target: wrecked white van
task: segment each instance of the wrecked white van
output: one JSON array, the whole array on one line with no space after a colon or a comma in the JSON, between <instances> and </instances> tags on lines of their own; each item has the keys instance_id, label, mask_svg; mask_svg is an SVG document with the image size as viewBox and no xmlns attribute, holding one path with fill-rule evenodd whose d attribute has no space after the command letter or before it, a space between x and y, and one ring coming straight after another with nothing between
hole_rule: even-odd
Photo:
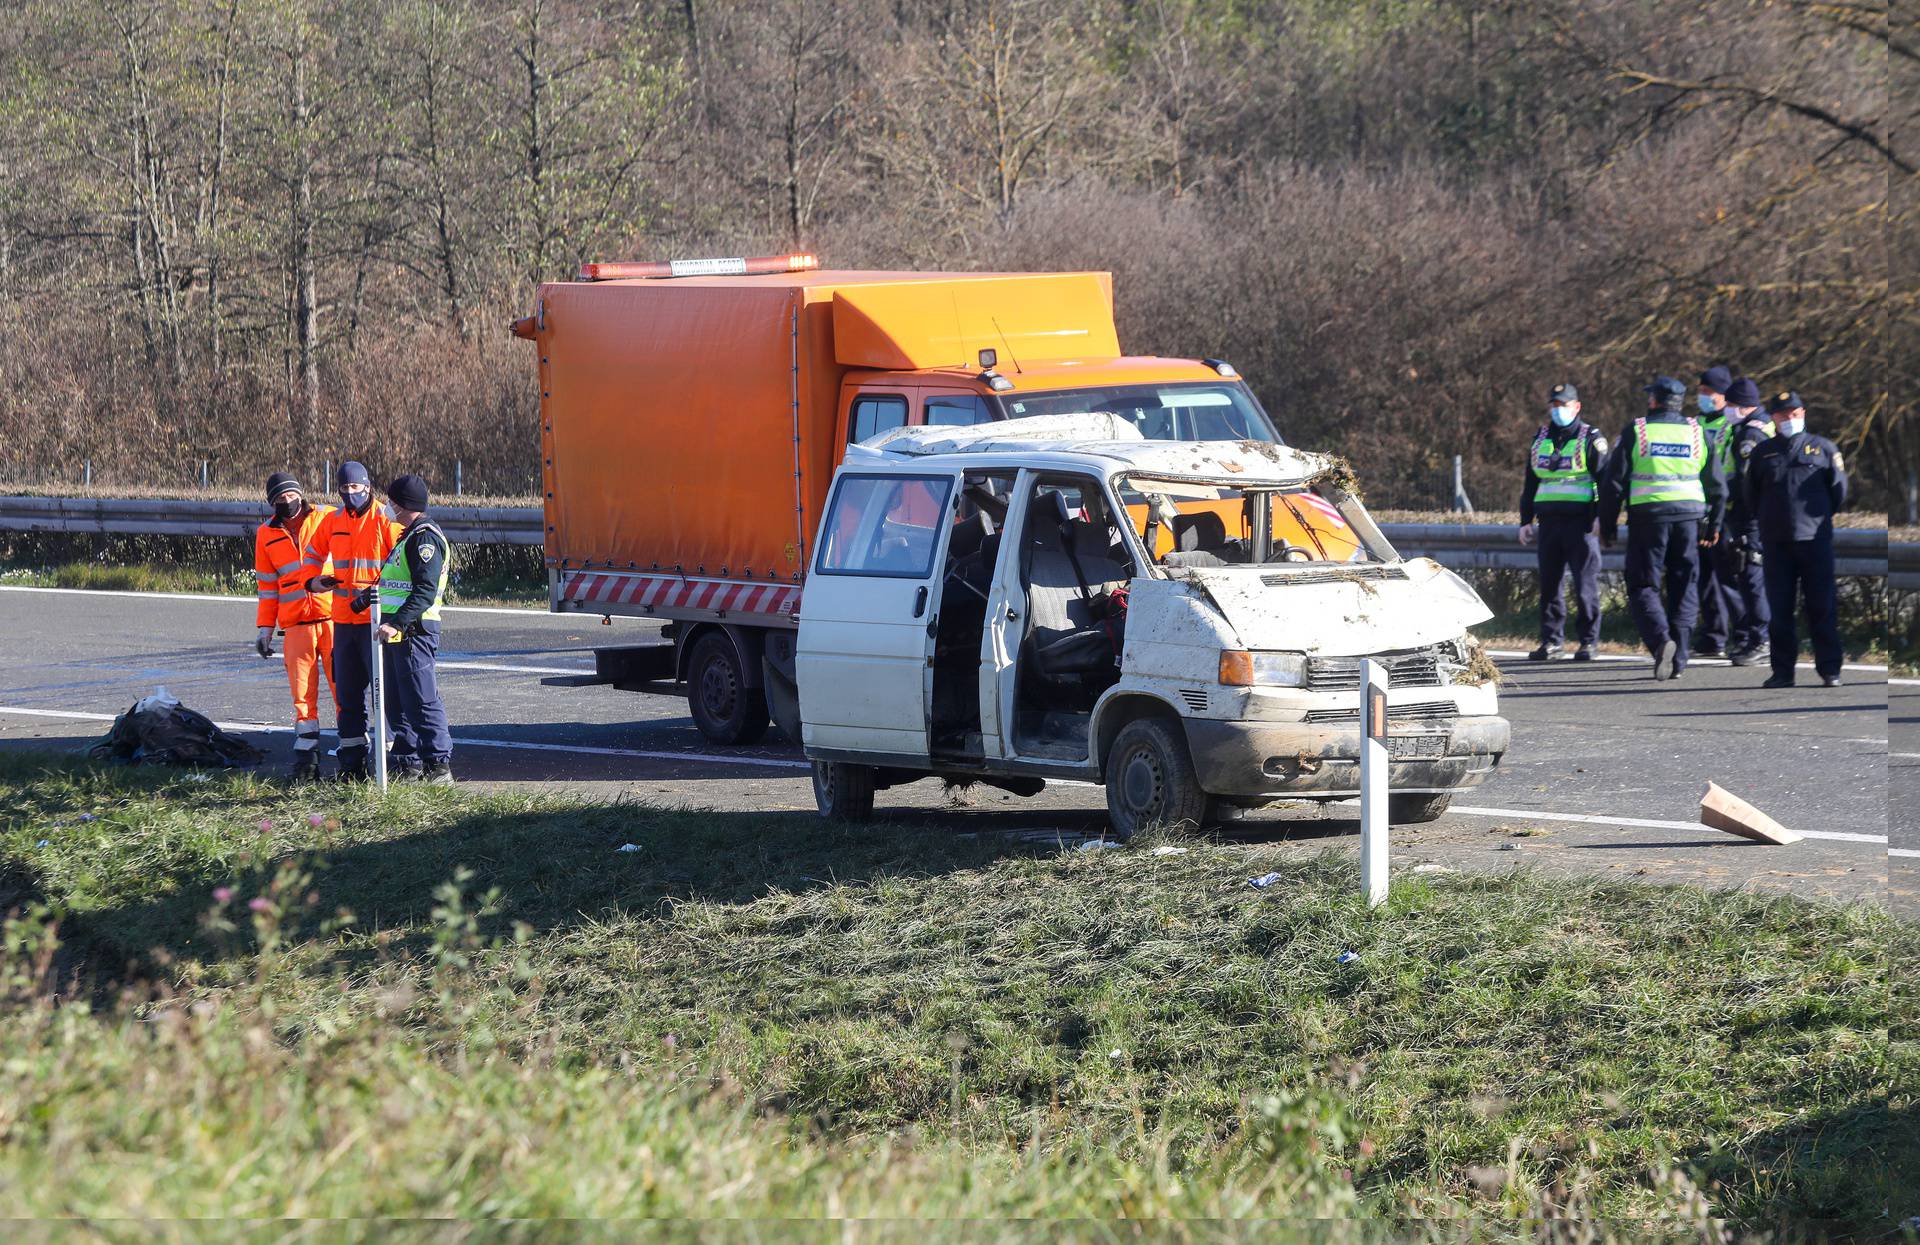
<instances>
[{"instance_id":1,"label":"wrecked white van","mask_svg":"<svg viewBox=\"0 0 1920 1245\"><path fill-rule=\"evenodd\" d=\"M1390 817L1408 823L1439 817L1453 792L1482 782L1509 746L1490 668L1466 630L1491 614L1465 581L1429 559L1401 560L1351 492L1336 460L1263 442L1145 442L1123 419L1091 414L964 428L911 428L851 450L837 472L801 603L796 662L802 735L822 815L853 820L870 816L876 789L930 777L1036 794L1050 777L1103 783L1115 831L1125 836L1152 824L1195 824L1282 799L1334 800L1359 793L1359 659L1371 656L1389 668Z\"/></svg>"}]
</instances>

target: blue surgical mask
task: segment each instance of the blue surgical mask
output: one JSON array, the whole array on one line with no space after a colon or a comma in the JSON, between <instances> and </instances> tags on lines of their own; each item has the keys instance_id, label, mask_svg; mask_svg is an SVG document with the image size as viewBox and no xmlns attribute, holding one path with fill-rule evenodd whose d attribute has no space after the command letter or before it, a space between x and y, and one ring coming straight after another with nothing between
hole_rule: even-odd
<instances>
[{"instance_id":1,"label":"blue surgical mask","mask_svg":"<svg viewBox=\"0 0 1920 1245\"><path fill-rule=\"evenodd\" d=\"M1717 409L1714 404L1713 399L1710 395L1702 393L1696 399L1698 407L1701 413L1709 415L1715 414Z\"/></svg>"},{"instance_id":2,"label":"blue surgical mask","mask_svg":"<svg viewBox=\"0 0 1920 1245\"><path fill-rule=\"evenodd\" d=\"M1572 406L1555 404L1550 406L1550 417L1556 426L1565 427L1571 424L1577 416Z\"/></svg>"},{"instance_id":3,"label":"blue surgical mask","mask_svg":"<svg viewBox=\"0 0 1920 1245\"><path fill-rule=\"evenodd\" d=\"M1777 433L1782 437L1789 438L1799 435L1804 429L1805 423L1805 417L1804 415L1794 418L1776 418L1774 422Z\"/></svg>"}]
</instances>

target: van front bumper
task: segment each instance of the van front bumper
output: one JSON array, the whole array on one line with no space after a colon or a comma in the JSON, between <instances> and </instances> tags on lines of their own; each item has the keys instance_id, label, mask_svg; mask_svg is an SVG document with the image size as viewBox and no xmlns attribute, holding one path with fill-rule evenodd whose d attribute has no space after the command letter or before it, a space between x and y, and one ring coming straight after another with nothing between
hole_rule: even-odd
<instances>
[{"instance_id":1,"label":"van front bumper","mask_svg":"<svg viewBox=\"0 0 1920 1245\"><path fill-rule=\"evenodd\" d=\"M1331 727L1299 723L1248 722L1190 718L1183 721L1200 786L1211 795L1240 798L1340 798L1359 795L1361 735L1357 726ZM1457 718L1442 731L1392 731L1388 786L1395 792L1445 792L1476 786L1498 765L1509 745L1511 729L1507 719L1490 715Z\"/></svg>"}]
</instances>

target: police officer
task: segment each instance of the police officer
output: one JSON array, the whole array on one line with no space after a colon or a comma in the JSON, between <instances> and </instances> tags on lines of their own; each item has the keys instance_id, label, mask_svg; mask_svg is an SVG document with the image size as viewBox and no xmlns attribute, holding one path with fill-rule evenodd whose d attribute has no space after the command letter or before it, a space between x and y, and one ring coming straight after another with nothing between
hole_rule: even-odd
<instances>
[{"instance_id":1,"label":"police officer","mask_svg":"<svg viewBox=\"0 0 1920 1245\"><path fill-rule=\"evenodd\" d=\"M1744 484L1747 510L1755 516L1762 543L1765 579L1771 615L1769 634L1772 675L1762 686L1773 689L1794 686L1797 657L1796 594L1803 594L1817 672L1826 687L1839 686L1843 655L1837 620L1837 597L1832 516L1848 503L1848 485L1843 456L1831 440L1805 432L1805 408L1800 395L1790 391L1779 393L1767 403L1777 434L1758 445L1748 457Z\"/></svg>"},{"instance_id":2,"label":"police officer","mask_svg":"<svg viewBox=\"0 0 1920 1245\"><path fill-rule=\"evenodd\" d=\"M427 517L429 490L422 476L407 474L394 479L387 491L393 514L403 529L382 568L378 585L379 621L392 739L389 758L403 776L419 777L430 783L451 784L454 780L451 765L452 741L435 674L442 604L450 569L450 544L439 528Z\"/></svg>"},{"instance_id":3,"label":"police officer","mask_svg":"<svg viewBox=\"0 0 1920 1245\"><path fill-rule=\"evenodd\" d=\"M1696 579L1699 544L1715 542L1724 509L1724 479L1717 459L1708 453L1699 421L1681 411L1687 387L1669 376L1660 376L1647 386L1648 412L1625 429L1606 466L1601 485L1600 524L1603 542L1611 546L1617 537L1619 513L1624 504L1628 518L1627 578L1631 611L1644 643L1655 658L1655 680L1678 679L1685 668L1691 632L1697 617Z\"/></svg>"},{"instance_id":4,"label":"police officer","mask_svg":"<svg viewBox=\"0 0 1920 1245\"><path fill-rule=\"evenodd\" d=\"M1743 377L1734 380L1725 393L1729 422L1726 436L1720 442L1722 465L1728 488L1727 516L1721 540L1714 548L1720 583L1732 613L1727 648L1733 666L1750 666L1766 641L1770 618L1762 564L1761 542L1756 521L1744 496L1745 468L1755 448L1774 435L1774 428L1761 409L1761 397L1756 382Z\"/></svg>"},{"instance_id":5,"label":"police officer","mask_svg":"<svg viewBox=\"0 0 1920 1245\"><path fill-rule=\"evenodd\" d=\"M1699 600L1699 622L1695 638L1695 656L1726 657L1735 606L1719 573L1718 544L1710 546L1702 542L1697 585ZM1715 365L1700 374L1695 400L1702 431L1709 453L1720 457L1724 478L1725 459L1721 452L1721 444L1727 434L1729 422L1726 393L1732 382L1731 371L1724 365Z\"/></svg>"},{"instance_id":6,"label":"police officer","mask_svg":"<svg viewBox=\"0 0 1920 1245\"><path fill-rule=\"evenodd\" d=\"M1520 502L1519 542L1538 546L1541 645L1528 654L1531 661L1562 658L1566 611L1560 591L1564 573L1572 572L1579 646L1572 659L1591 662L1600 627L1599 576L1601 565L1597 517L1598 484L1609 446L1601 431L1581 419L1579 395L1573 383L1560 383L1549 391L1549 419L1537 431L1530 449Z\"/></svg>"}]
</instances>

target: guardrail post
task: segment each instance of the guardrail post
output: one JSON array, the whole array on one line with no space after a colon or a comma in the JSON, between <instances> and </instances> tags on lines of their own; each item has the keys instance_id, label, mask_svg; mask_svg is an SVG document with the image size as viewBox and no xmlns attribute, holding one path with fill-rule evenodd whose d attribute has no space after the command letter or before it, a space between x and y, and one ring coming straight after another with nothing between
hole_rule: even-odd
<instances>
[{"instance_id":1,"label":"guardrail post","mask_svg":"<svg viewBox=\"0 0 1920 1245\"><path fill-rule=\"evenodd\" d=\"M209 487L209 460L203 458L201 463L200 482L200 487L204 490Z\"/></svg>"},{"instance_id":2,"label":"guardrail post","mask_svg":"<svg viewBox=\"0 0 1920 1245\"><path fill-rule=\"evenodd\" d=\"M333 485L333 469L331 460L327 458L324 462L322 478L320 482L320 488L323 493L332 491Z\"/></svg>"},{"instance_id":3,"label":"guardrail post","mask_svg":"<svg viewBox=\"0 0 1920 1245\"><path fill-rule=\"evenodd\" d=\"M1909 472L1906 485L1907 526L1920 526L1920 473Z\"/></svg>"},{"instance_id":4,"label":"guardrail post","mask_svg":"<svg viewBox=\"0 0 1920 1245\"><path fill-rule=\"evenodd\" d=\"M1473 513L1474 508L1464 488L1463 469L1463 460L1461 455L1454 455L1453 460L1453 486L1452 509L1457 512Z\"/></svg>"},{"instance_id":5,"label":"guardrail post","mask_svg":"<svg viewBox=\"0 0 1920 1245\"><path fill-rule=\"evenodd\" d=\"M463 496L463 464L461 460L457 458L456 462L454 484L454 491L456 496Z\"/></svg>"},{"instance_id":6,"label":"guardrail post","mask_svg":"<svg viewBox=\"0 0 1920 1245\"><path fill-rule=\"evenodd\" d=\"M1360 663L1361 725L1360 758L1361 814L1361 886L1369 906L1377 906L1386 900L1389 887L1389 852L1387 710L1388 675L1384 666L1368 658Z\"/></svg>"},{"instance_id":7,"label":"guardrail post","mask_svg":"<svg viewBox=\"0 0 1920 1245\"><path fill-rule=\"evenodd\" d=\"M92 480L91 462L88 458L83 465L83 487L91 487Z\"/></svg>"}]
</instances>

